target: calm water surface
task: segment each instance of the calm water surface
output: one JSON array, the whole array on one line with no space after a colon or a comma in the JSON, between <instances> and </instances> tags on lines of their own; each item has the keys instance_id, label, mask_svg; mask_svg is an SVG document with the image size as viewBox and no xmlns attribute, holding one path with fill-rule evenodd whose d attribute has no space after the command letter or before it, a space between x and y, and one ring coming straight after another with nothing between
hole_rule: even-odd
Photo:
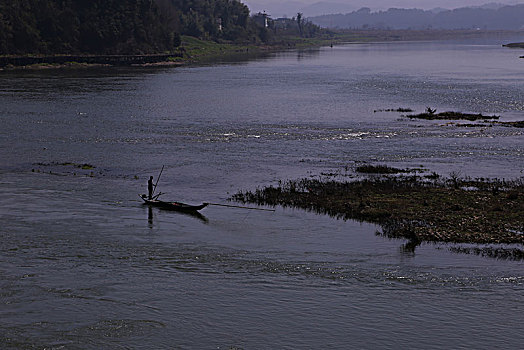
<instances>
[{"instance_id":1,"label":"calm water surface","mask_svg":"<svg viewBox=\"0 0 524 350\"><path fill-rule=\"evenodd\" d=\"M360 161L423 168L445 175L455 172L471 176L516 178L524 176L523 130L504 127L466 128L435 121L408 120L398 113L373 111L401 107L422 111L428 106L438 109L501 115L501 121L524 120L524 61L518 58L520 51L505 49L496 44L426 43L348 45L304 52L286 52L259 59L208 66L167 69L102 69L26 72L0 72L0 345L9 349L123 349L154 348L209 349L407 348L420 349L520 348L524 342L524 263L451 253L447 245L422 245L413 252L403 249L405 241L382 238L379 227L365 223L346 222L299 210L276 208L276 213L209 206L200 218L143 207L137 194L145 192L147 178L166 166L159 185L165 198L194 203L205 201L224 203L231 194L284 180L330 173L344 179ZM68 163L93 165L94 169L82 169Z\"/></svg>"}]
</instances>

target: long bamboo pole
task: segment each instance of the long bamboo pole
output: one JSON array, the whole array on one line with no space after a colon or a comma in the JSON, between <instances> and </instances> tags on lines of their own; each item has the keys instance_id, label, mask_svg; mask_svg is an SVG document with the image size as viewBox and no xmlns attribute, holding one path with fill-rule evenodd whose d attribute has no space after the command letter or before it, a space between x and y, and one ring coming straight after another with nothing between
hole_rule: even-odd
<instances>
[{"instance_id":1,"label":"long bamboo pole","mask_svg":"<svg viewBox=\"0 0 524 350\"><path fill-rule=\"evenodd\" d=\"M159 175L156 182L154 186L153 193L154 194L156 190L157 186L161 176L164 169L164 165L163 165Z\"/></svg>"},{"instance_id":2,"label":"long bamboo pole","mask_svg":"<svg viewBox=\"0 0 524 350\"><path fill-rule=\"evenodd\" d=\"M215 203L208 203L208 205L222 206L225 207L238 208L254 210L268 211L275 212L275 209L256 208L252 207L239 206L235 205L231 205Z\"/></svg>"}]
</instances>

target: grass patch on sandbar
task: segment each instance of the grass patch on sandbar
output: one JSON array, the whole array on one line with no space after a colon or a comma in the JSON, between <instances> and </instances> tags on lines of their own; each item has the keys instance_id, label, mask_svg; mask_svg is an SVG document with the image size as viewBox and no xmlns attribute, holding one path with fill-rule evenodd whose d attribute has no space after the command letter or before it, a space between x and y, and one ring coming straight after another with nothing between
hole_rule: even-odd
<instances>
[{"instance_id":1,"label":"grass patch on sandbar","mask_svg":"<svg viewBox=\"0 0 524 350\"><path fill-rule=\"evenodd\" d=\"M453 176L448 178L437 176L431 178L412 175L408 176L387 176L344 182L328 180L309 179L293 180L253 191L240 191L230 198L235 201L265 205L302 208L345 220L351 219L376 223L382 226L383 234L389 237L406 238L414 242L430 241L435 242L478 243L513 243L524 244L524 182L523 178L510 181L494 179L470 179Z\"/></svg>"}]
</instances>

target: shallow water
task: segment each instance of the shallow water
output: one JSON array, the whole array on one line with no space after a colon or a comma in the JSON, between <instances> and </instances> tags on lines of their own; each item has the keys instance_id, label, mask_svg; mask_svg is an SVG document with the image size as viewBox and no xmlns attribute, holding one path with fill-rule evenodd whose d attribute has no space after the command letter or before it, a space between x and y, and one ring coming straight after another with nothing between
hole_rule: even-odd
<instances>
[{"instance_id":1,"label":"shallow water","mask_svg":"<svg viewBox=\"0 0 524 350\"><path fill-rule=\"evenodd\" d=\"M376 234L380 227L284 208L271 212L209 206L201 218L144 207L136 194L144 193L148 175L155 175L166 165L159 186L165 198L194 203L203 201L224 203L235 191L273 184L280 180L331 173L344 180L360 162L419 167L445 175L455 172L474 177L522 177L523 163L522 129L501 127L465 128L434 121L409 120L398 113L373 111L401 107L423 111L426 107L501 115L501 121L524 119L524 73L518 51L501 48L499 43L389 43L349 45L301 52L286 52L248 61L172 69L102 69L0 73L0 235L0 301L0 343L5 348L47 348L88 349L113 348L393 348L518 348L524 341L522 333L524 282L523 263L452 253L447 245L425 244L410 252L402 240L389 240ZM92 164L94 169L82 169L67 163Z\"/></svg>"}]
</instances>

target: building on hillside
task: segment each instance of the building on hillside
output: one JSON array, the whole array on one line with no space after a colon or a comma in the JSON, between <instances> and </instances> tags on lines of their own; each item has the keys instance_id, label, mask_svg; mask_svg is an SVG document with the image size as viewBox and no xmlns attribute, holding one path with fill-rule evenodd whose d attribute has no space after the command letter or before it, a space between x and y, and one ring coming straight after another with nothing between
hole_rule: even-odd
<instances>
[{"instance_id":1,"label":"building on hillside","mask_svg":"<svg viewBox=\"0 0 524 350\"><path fill-rule=\"evenodd\" d=\"M294 19L286 18L278 18L274 20L273 21L274 27L278 29L284 29L289 28L293 26L296 26L296 22Z\"/></svg>"},{"instance_id":2,"label":"building on hillside","mask_svg":"<svg viewBox=\"0 0 524 350\"><path fill-rule=\"evenodd\" d=\"M260 12L255 14L251 17L255 24L256 24L261 27L268 28L269 26L269 15L268 15L264 12Z\"/></svg>"}]
</instances>

